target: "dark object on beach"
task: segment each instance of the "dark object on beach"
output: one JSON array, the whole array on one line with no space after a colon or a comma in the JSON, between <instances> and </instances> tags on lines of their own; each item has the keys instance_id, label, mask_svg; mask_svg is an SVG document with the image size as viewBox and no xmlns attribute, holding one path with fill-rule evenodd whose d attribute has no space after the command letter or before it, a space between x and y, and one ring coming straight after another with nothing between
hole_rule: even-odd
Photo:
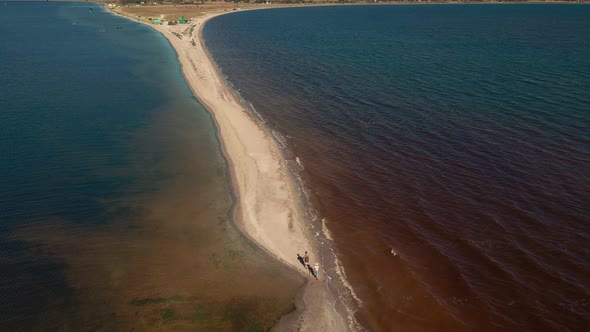
<instances>
[{"instance_id":1,"label":"dark object on beach","mask_svg":"<svg viewBox=\"0 0 590 332\"><path fill-rule=\"evenodd\" d=\"M299 262L303 265L304 269L306 266L306 265L304 261L303 257L298 254L297 253L297 258Z\"/></svg>"}]
</instances>

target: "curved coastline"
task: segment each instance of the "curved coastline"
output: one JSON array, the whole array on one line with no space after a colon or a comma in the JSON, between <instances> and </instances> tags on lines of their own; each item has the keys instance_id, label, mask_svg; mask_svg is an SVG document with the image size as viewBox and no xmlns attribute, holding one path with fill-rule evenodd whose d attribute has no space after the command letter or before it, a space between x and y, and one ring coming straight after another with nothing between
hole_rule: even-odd
<instances>
[{"instance_id":1,"label":"curved coastline","mask_svg":"<svg viewBox=\"0 0 590 332\"><path fill-rule=\"evenodd\" d=\"M306 220L305 202L298 191L299 183L290 169L276 138L243 104L229 86L205 45L201 30L209 19L232 12L217 12L198 17L192 24L195 28L187 38L180 37L187 25L164 26L147 24L166 38L175 51L185 79L195 96L210 113L214 121L223 156L227 163L234 203L231 211L234 222L243 235L259 248L300 274L305 280L305 284L297 300L297 310L281 318L273 330L292 330L309 331L324 330L343 331L360 329L350 310L341 302L340 295L334 292L335 285L330 285L330 277L318 281L307 279L307 273L303 271L295 259L297 254L307 250L314 257L319 257L323 266L324 261L320 246L317 242L318 232L314 236ZM109 10L113 14L134 20L121 13ZM322 265L322 272L326 271Z\"/></svg>"}]
</instances>

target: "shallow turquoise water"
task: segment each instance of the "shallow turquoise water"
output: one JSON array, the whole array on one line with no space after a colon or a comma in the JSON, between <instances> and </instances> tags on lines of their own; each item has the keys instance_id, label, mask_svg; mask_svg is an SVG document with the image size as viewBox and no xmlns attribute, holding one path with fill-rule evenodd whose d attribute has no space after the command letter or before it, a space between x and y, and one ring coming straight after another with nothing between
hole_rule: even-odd
<instances>
[{"instance_id":1,"label":"shallow turquoise water","mask_svg":"<svg viewBox=\"0 0 590 332\"><path fill-rule=\"evenodd\" d=\"M87 3L9 3L0 6L0 330L124 330L267 329L283 314L291 310L301 280L257 250L239 234L231 221L232 200L225 162L222 157L211 116L195 99L182 77L176 55L164 37L148 27L107 13L103 8Z\"/></svg>"}]
</instances>

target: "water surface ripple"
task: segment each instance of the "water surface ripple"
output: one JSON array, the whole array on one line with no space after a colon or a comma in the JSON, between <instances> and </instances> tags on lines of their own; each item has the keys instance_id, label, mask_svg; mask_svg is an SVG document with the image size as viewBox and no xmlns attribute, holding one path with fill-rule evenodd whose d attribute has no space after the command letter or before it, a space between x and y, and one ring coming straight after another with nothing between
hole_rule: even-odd
<instances>
[{"instance_id":1,"label":"water surface ripple","mask_svg":"<svg viewBox=\"0 0 590 332\"><path fill-rule=\"evenodd\" d=\"M313 193L312 200L332 230L348 277L363 302L358 315L364 326L377 331L538 331L582 331L590 325L590 245L590 208L590 38L590 7L582 5L428 5L420 6L367 6L284 9L236 13L215 18L204 29L207 44L222 70L274 129L287 135L289 147L305 166L302 176ZM399 259L390 255L391 248L400 253Z\"/></svg>"}]
</instances>

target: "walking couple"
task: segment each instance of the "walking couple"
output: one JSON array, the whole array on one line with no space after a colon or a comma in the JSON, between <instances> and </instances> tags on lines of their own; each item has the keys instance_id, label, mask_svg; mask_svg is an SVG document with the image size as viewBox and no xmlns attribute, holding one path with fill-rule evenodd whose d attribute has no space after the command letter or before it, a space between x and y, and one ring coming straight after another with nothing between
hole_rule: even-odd
<instances>
[{"instance_id":1,"label":"walking couple","mask_svg":"<svg viewBox=\"0 0 590 332\"><path fill-rule=\"evenodd\" d=\"M305 251L305 253L304 257L303 257L298 254L297 253L297 258L302 265L308 270L310 274L316 278L317 281L319 274L319 263L315 263L315 270L309 263L309 256L307 251Z\"/></svg>"}]
</instances>

